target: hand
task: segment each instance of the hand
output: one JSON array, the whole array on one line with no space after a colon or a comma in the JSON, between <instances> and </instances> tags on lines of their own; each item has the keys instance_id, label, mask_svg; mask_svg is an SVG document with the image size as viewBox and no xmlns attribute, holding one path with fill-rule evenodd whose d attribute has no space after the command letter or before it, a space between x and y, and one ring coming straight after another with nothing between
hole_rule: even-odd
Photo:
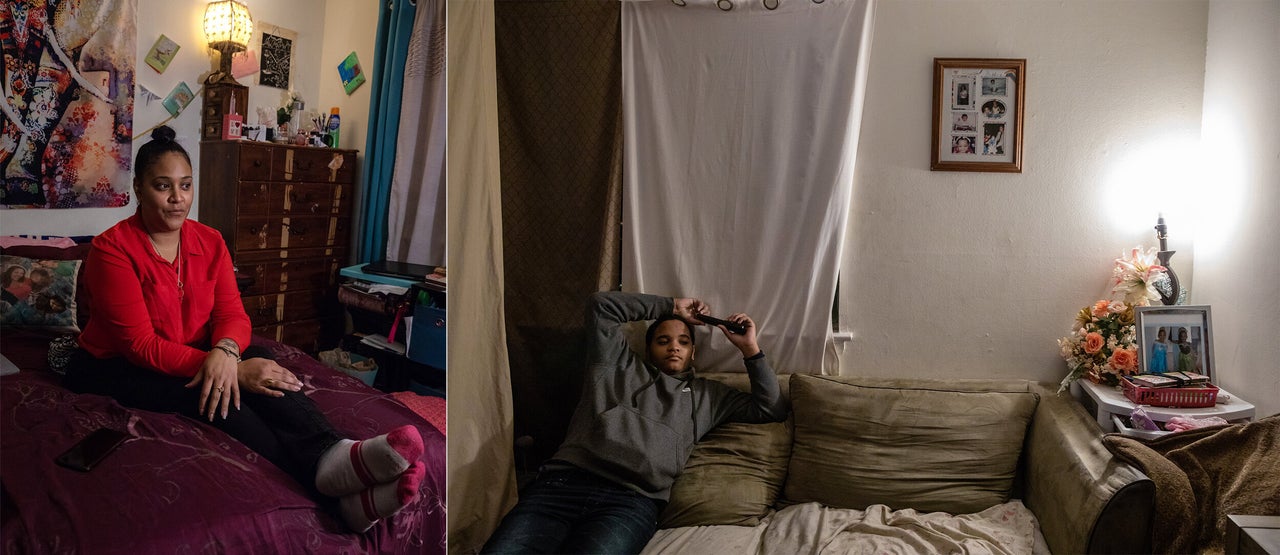
<instances>
[{"instance_id":1,"label":"hand","mask_svg":"<svg viewBox=\"0 0 1280 555\"><path fill-rule=\"evenodd\" d=\"M198 414L212 421L219 412L223 418L227 418L229 406L234 406L238 411L240 407L240 396L237 378L237 361L219 349L212 349L208 354L201 368L185 387L191 388L200 385L201 392L198 404Z\"/></svg>"},{"instance_id":2,"label":"hand","mask_svg":"<svg viewBox=\"0 0 1280 555\"><path fill-rule=\"evenodd\" d=\"M673 300L673 313L690 325L695 326L703 325L705 323L695 317L698 314L710 314L710 307L702 301L698 299L688 298L677 298Z\"/></svg>"},{"instance_id":3,"label":"hand","mask_svg":"<svg viewBox=\"0 0 1280 555\"><path fill-rule=\"evenodd\" d=\"M272 360L263 358L251 358L240 363L238 367L238 376L240 387L249 392L276 397L282 397L285 390L297 392L301 389L302 383L295 375Z\"/></svg>"},{"instance_id":4,"label":"hand","mask_svg":"<svg viewBox=\"0 0 1280 555\"><path fill-rule=\"evenodd\" d=\"M729 341L742 352L745 359L755 355L760 352L757 342L756 327L752 319L744 313L736 313L724 319L743 326L745 329L743 334L736 334L729 331L725 326L721 325L717 326L724 334Z\"/></svg>"}]
</instances>

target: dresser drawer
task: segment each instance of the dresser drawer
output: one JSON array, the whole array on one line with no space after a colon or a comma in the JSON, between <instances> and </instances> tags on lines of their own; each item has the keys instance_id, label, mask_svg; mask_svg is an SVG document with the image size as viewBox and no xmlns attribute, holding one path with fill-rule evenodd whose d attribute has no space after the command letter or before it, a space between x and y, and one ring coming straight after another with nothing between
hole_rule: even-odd
<instances>
[{"instance_id":1,"label":"dresser drawer","mask_svg":"<svg viewBox=\"0 0 1280 555\"><path fill-rule=\"evenodd\" d=\"M234 264L239 268L250 268L254 265L261 263L266 263L290 261L302 261L321 258L332 259L342 262L347 260L347 249L344 245L335 247L297 248L285 250L261 250L237 252L233 254ZM344 263L340 267L348 265Z\"/></svg>"},{"instance_id":2,"label":"dresser drawer","mask_svg":"<svg viewBox=\"0 0 1280 555\"><path fill-rule=\"evenodd\" d=\"M345 202L346 186L341 184L307 183L275 184L272 193L271 204L272 210L285 215L337 215L345 213Z\"/></svg>"},{"instance_id":3,"label":"dresser drawer","mask_svg":"<svg viewBox=\"0 0 1280 555\"><path fill-rule=\"evenodd\" d=\"M238 270L253 277L253 284L242 293L247 296L310 289L321 289L336 287L340 265L338 259L312 259L304 260L267 262L241 265Z\"/></svg>"},{"instance_id":4,"label":"dresser drawer","mask_svg":"<svg viewBox=\"0 0 1280 555\"><path fill-rule=\"evenodd\" d=\"M235 227L235 251L241 251L338 246L345 246L349 241L349 219L336 217L273 217L239 217Z\"/></svg>"},{"instance_id":5,"label":"dresser drawer","mask_svg":"<svg viewBox=\"0 0 1280 555\"><path fill-rule=\"evenodd\" d=\"M242 216L269 215L271 212L269 208L271 204L271 186L264 182L242 182L237 184L237 198L238 214Z\"/></svg>"},{"instance_id":6,"label":"dresser drawer","mask_svg":"<svg viewBox=\"0 0 1280 555\"><path fill-rule=\"evenodd\" d=\"M237 219L234 225L234 250L239 251L246 251L270 249L278 249L280 244L282 229L280 218L262 217L243 217Z\"/></svg>"},{"instance_id":7,"label":"dresser drawer","mask_svg":"<svg viewBox=\"0 0 1280 555\"><path fill-rule=\"evenodd\" d=\"M271 163L271 180L296 182L301 181L341 183L354 183L354 160L350 154L323 148L297 148L295 149L277 149Z\"/></svg>"},{"instance_id":8,"label":"dresser drawer","mask_svg":"<svg viewBox=\"0 0 1280 555\"><path fill-rule=\"evenodd\" d=\"M240 146L239 157L238 177L243 180L269 180L271 173L271 147L266 145L257 145L246 143Z\"/></svg>"},{"instance_id":9,"label":"dresser drawer","mask_svg":"<svg viewBox=\"0 0 1280 555\"><path fill-rule=\"evenodd\" d=\"M255 327L268 325L286 321L315 318L322 315L322 307L326 305L325 298L327 290L308 290L304 291L248 296L242 297L246 312Z\"/></svg>"},{"instance_id":10,"label":"dresser drawer","mask_svg":"<svg viewBox=\"0 0 1280 555\"><path fill-rule=\"evenodd\" d=\"M309 217L287 217L281 218L281 225L284 230L281 237L281 248L300 248L345 245L349 236L349 219L334 217Z\"/></svg>"}]
</instances>

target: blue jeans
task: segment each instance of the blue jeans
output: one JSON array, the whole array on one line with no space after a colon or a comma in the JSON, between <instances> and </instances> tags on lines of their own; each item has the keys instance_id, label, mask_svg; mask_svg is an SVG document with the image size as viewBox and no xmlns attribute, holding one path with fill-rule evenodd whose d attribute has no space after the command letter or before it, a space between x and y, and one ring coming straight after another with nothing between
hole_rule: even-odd
<instances>
[{"instance_id":1,"label":"blue jeans","mask_svg":"<svg viewBox=\"0 0 1280 555\"><path fill-rule=\"evenodd\" d=\"M516 506L508 513L481 552L488 554L530 553L601 554L639 553L654 535L661 503L613 482L581 469L543 471L522 493Z\"/></svg>"}]
</instances>

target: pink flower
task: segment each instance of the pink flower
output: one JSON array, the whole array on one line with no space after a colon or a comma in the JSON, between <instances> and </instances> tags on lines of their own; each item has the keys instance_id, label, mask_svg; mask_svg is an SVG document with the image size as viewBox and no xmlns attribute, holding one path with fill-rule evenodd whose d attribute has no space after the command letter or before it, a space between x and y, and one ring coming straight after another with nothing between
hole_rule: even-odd
<instances>
[{"instance_id":1,"label":"pink flower","mask_svg":"<svg viewBox=\"0 0 1280 555\"><path fill-rule=\"evenodd\" d=\"M1135 371L1137 367L1137 356L1135 351L1131 349L1119 349L1114 352L1109 360L1111 366L1123 373L1131 373Z\"/></svg>"},{"instance_id":2,"label":"pink flower","mask_svg":"<svg viewBox=\"0 0 1280 555\"><path fill-rule=\"evenodd\" d=\"M1096 332L1090 332L1085 336L1084 349L1087 354L1096 354L1105 344L1105 340L1102 335Z\"/></svg>"}]
</instances>

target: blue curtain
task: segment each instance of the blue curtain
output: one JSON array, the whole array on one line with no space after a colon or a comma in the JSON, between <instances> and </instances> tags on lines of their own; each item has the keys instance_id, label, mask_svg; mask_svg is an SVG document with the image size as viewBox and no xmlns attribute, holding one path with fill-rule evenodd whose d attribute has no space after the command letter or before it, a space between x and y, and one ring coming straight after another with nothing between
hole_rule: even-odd
<instances>
[{"instance_id":1,"label":"blue curtain","mask_svg":"<svg viewBox=\"0 0 1280 555\"><path fill-rule=\"evenodd\" d=\"M369 122L363 171L362 219L357 244L357 263L365 263L385 258L387 236L387 215L396 151L396 145L400 116L402 88L409 42L416 14L416 3L408 0L387 0L379 17L371 84L374 88L371 94Z\"/></svg>"}]
</instances>

